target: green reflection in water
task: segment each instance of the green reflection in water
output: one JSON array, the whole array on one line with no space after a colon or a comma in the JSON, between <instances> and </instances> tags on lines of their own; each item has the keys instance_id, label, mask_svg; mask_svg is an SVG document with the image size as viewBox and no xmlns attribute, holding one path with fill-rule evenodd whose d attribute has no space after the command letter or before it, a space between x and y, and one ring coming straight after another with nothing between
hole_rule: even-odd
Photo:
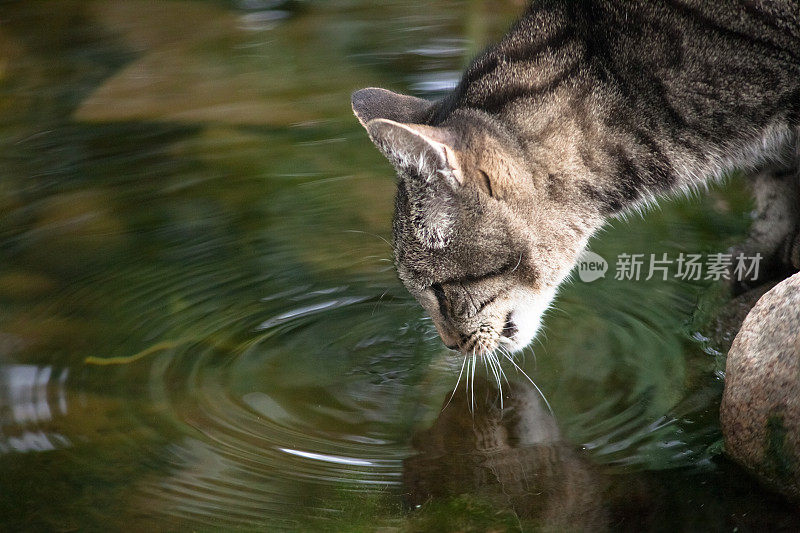
<instances>
[{"instance_id":1,"label":"green reflection in water","mask_svg":"<svg viewBox=\"0 0 800 533\"><path fill-rule=\"evenodd\" d=\"M502 31L520 8L512 1L365 2L340 0L297 2L108 2L10 3L2 8L0 75L0 363L5 370L0 415L0 515L8 528L89 529L105 527L374 529L378 524L424 530L470 508L477 511L476 528L485 527L486 502L460 497L407 520L400 507L402 462L411 452L410 437L433 421L457 378L429 322L395 279L388 242L394 185L391 172L350 114L349 93L356 88L377 84L430 97L440 95L475 51ZM697 470L718 472L708 448L718 441L715 412L721 385L713 376L714 360L690 340L689 319L702 286L672 281L627 283L605 280L565 287L526 366L553 405L568 443L588 448L594 461L622 474L674 469L674 487L687 483L703 502L714 494L699 485ZM615 222L591 247L602 255L720 251L744 233L748 203L739 183L727 191L670 203L643 221ZM725 518L739 502L734 501L708 516ZM504 510L495 524L508 525Z\"/></svg>"}]
</instances>

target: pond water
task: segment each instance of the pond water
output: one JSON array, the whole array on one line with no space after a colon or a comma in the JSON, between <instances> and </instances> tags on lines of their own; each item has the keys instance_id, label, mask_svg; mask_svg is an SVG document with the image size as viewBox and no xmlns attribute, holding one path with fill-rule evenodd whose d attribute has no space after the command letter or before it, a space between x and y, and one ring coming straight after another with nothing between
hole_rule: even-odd
<instances>
[{"instance_id":1,"label":"pond water","mask_svg":"<svg viewBox=\"0 0 800 533\"><path fill-rule=\"evenodd\" d=\"M389 242L394 185L393 171L369 142L349 109L350 92L376 85L431 98L442 96L474 53L500 35L520 10L522 2L477 0L174 1L106 0L3 3L0 12L0 522L9 530L410 530L503 530L569 524L574 515L594 517L580 527L623 529L799 528L799 517L722 458L717 411L722 389L721 360L692 327L694 310L711 281L603 279L566 285L548 317L544 334L519 362L551 404L556 422L541 408L527 380L507 364L506 417L496 408L497 392L477 377L478 404L472 414L462 385L445 410L461 363L443 347L431 323L395 278ZM710 253L722 251L745 233L750 205L742 183L735 179L699 198L671 201L642 219L615 222L593 240L591 249L613 263L618 254ZM523 483L506 501L492 491L487 470L499 479L537 476L560 490ZM500 435L512 418L540 437L480 444L481 435ZM551 452L543 467L534 452L543 446Z\"/></svg>"}]
</instances>

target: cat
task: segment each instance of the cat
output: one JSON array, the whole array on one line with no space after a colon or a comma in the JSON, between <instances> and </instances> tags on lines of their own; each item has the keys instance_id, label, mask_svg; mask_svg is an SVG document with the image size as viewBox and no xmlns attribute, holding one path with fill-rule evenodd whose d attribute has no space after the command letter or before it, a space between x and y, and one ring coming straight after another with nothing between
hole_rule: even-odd
<instances>
[{"instance_id":1,"label":"cat","mask_svg":"<svg viewBox=\"0 0 800 533\"><path fill-rule=\"evenodd\" d=\"M609 219L646 206L661 197L693 190L738 168L751 173L757 212L743 251L762 254L773 266L800 269L798 169L800 162L800 6L796 0L661 0L535 0L506 36L475 59L452 92L435 102L372 87L353 93L352 109L376 146L396 168L399 175L393 224L394 257L399 277L432 318L445 345L466 354L520 351L534 339L544 313L590 238Z\"/></svg>"},{"instance_id":2,"label":"cat","mask_svg":"<svg viewBox=\"0 0 800 533\"><path fill-rule=\"evenodd\" d=\"M490 502L496 516L501 516L501 510L511 510L518 517L526 520L539 531L602 531L608 529L609 517L606 508L608 473L592 464L589 455L572 447L563 437L553 417L531 389L513 384L503 393L488 379L477 376L472 384L472 400L477 399L473 410L447 409L447 403L429 428L415 432L412 443L415 454L403 460L403 490L405 506L412 509L437 500L445 500L467 494L479 501ZM466 403L470 394L462 387L447 402ZM498 405L497 397L505 393L505 406ZM636 486L638 481L626 480L627 487ZM461 530L470 528L461 525Z\"/></svg>"}]
</instances>

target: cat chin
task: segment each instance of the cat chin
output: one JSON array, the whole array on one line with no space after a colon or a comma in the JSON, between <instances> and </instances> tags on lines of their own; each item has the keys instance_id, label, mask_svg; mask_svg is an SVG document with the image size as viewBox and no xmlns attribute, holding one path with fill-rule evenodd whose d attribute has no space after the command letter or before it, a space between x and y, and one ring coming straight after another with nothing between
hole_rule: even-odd
<instances>
[{"instance_id":1,"label":"cat chin","mask_svg":"<svg viewBox=\"0 0 800 533\"><path fill-rule=\"evenodd\" d=\"M555 288L540 292L523 291L517 298L511 315L511 319L518 330L512 338L503 337L501 341L502 345L513 353L521 351L533 341L540 328L543 314L549 307L556 293Z\"/></svg>"}]
</instances>

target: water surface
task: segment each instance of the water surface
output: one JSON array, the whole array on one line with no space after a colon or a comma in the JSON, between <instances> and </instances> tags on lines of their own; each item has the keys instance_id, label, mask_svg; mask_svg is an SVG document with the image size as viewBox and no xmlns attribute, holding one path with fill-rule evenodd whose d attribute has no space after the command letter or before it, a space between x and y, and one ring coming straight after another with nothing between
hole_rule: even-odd
<instances>
[{"instance_id":1,"label":"water surface","mask_svg":"<svg viewBox=\"0 0 800 533\"><path fill-rule=\"evenodd\" d=\"M392 170L371 145L348 108L351 90L376 85L435 99L452 86L471 55L500 34L522 7L516 1L172 1L116 1L6 2L0 10L0 485L0 520L11 530L186 529L349 530L526 527L541 519L485 498L477 487L451 501L446 494L409 511L408 465L434 458L433 481L446 485L463 462L441 460L418 444L445 422L439 411L455 385L460 362L443 348L431 323L395 278L389 243L394 182ZM718 403L722 388L720 360L693 335L691 316L708 282L616 281L610 277L589 284L576 281L564 288L547 320L545 333L520 362L553 406L562 456L600 474L573 491L595 494L616 528L657 527L729 528L771 523L790 528L800 524L783 503L760 489L719 456ZM616 222L594 240L591 249L609 259L621 253L721 252L745 232L750 206L739 180L702 198L673 201L645 218ZM488 407L497 397L485 394L473 417L479 425L497 414ZM468 414L467 398L459 392L446 409ZM525 390L526 381L510 366L508 389ZM456 445L469 472L471 452Z\"/></svg>"}]
</instances>

